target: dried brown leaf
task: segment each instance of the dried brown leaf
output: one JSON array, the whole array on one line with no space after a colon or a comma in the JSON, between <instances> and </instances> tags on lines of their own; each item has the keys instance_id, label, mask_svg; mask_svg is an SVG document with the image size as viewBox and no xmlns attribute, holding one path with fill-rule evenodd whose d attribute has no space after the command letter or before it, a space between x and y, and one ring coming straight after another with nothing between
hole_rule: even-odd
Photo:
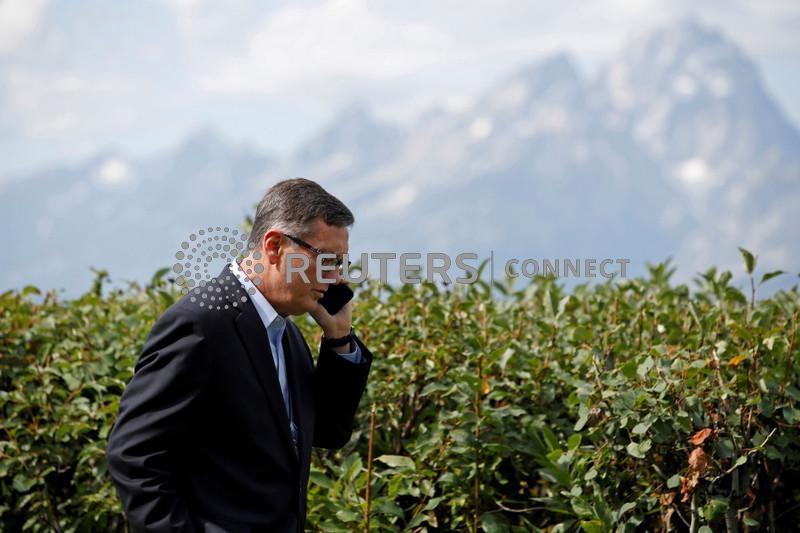
<instances>
[{"instance_id":1,"label":"dried brown leaf","mask_svg":"<svg viewBox=\"0 0 800 533\"><path fill-rule=\"evenodd\" d=\"M698 447L693 449L689 456L689 464L690 470L695 470L702 474L707 469L709 464L709 460L708 456L702 448Z\"/></svg>"},{"instance_id":2,"label":"dried brown leaf","mask_svg":"<svg viewBox=\"0 0 800 533\"><path fill-rule=\"evenodd\" d=\"M698 447L693 449L689 456L688 462L689 466L687 473L681 477L681 486L682 502L687 502L697 487L702 475L709 467L709 460L707 455L702 448Z\"/></svg>"},{"instance_id":3,"label":"dried brown leaf","mask_svg":"<svg viewBox=\"0 0 800 533\"><path fill-rule=\"evenodd\" d=\"M659 494L659 502L661 506L668 506L672 504L676 495L676 492L671 492L663 493Z\"/></svg>"},{"instance_id":4,"label":"dried brown leaf","mask_svg":"<svg viewBox=\"0 0 800 533\"><path fill-rule=\"evenodd\" d=\"M696 446L701 446L706 439L712 434L712 430L709 428L705 428L696 432L693 436L689 438L689 443L690 443Z\"/></svg>"}]
</instances>

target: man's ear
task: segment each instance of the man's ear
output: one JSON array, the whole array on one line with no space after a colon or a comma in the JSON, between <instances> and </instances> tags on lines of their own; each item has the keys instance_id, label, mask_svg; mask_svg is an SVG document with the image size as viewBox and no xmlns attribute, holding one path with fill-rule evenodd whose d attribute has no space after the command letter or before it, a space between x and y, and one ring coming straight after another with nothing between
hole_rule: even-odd
<instances>
[{"instance_id":1,"label":"man's ear","mask_svg":"<svg viewBox=\"0 0 800 533\"><path fill-rule=\"evenodd\" d=\"M268 264L278 264L282 250L283 234L277 230L271 229L264 234L262 245Z\"/></svg>"}]
</instances>

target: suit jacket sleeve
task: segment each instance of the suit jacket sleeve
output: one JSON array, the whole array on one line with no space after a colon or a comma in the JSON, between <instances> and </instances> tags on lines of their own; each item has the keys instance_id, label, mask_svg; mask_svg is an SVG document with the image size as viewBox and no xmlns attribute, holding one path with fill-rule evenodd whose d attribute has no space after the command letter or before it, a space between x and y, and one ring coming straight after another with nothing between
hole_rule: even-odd
<instances>
[{"instance_id":1,"label":"suit jacket sleeve","mask_svg":"<svg viewBox=\"0 0 800 533\"><path fill-rule=\"evenodd\" d=\"M358 338L354 338L361 351L361 363L354 364L323 344L321 345L315 373L315 391L316 411L313 446L336 449L344 446L351 438L355 414L366 385L368 374L372 360L372 354Z\"/></svg>"},{"instance_id":2,"label":"suit jacket sleeve","mask_svg":"<svg viewBox=\"0 0 800 533\"><path fill-rule=\"evenodd\" d=\"M186 309L178 310L172 307L158 320L149 334L135 368L135 374L122 395L117 419L109 440L107 454L109 468L133 531L193 531L192 521L180 491L178 469L187 426L194 417L197 405L210 375L209 355L204 351L204 338L198 323Z\"/></svg>"}]
</instances>

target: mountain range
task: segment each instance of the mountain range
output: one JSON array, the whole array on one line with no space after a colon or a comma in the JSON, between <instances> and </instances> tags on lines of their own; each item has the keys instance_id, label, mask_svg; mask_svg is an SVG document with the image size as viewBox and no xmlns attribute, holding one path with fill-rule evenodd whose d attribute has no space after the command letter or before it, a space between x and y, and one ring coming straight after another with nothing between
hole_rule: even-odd
<instances>
[{"instance_id":1,"label":"mountain range","mask_svg":"<svg viewBox=\"0 0 800 533\"><path fill-rule=\"evenodd\" d=\"M645 262L659 262L670 256L682 282L713 265L742 274L738 245L759 254L759 269L789 271L770 284L787 287L795 284L800 263L800 200L800 135L767 93L756 65L726 35L696 22L684 19L631 42L593 77L583 75L567 53L540 58L488 86L467 109L455 112L432 108L410 124L400 125L379 120L366 104L354 102L286 158L228 142L211 127L193 133L175 148L138 160L110 150L75 165L49 168L0 184L0 220L8 230L1 236L6 254L0 282L5 289L27 285L62 288L68 297L88 289L92 274L88 267L109 269L113 280L147 280L158 267L171 266L182 241L199 228L238 225L270 185L285 177L306 176L315 179L347 203L357 216L350 243L352 252L469 252L497 258L494 275L501 276L503 258L630 258L629 275L643 273Z\"/></svg>"}]
</instances>

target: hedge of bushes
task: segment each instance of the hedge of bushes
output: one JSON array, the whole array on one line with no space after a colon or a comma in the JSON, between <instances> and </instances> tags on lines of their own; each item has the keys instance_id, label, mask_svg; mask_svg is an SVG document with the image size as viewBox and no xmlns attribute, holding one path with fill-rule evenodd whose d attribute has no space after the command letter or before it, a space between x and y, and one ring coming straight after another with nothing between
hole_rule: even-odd
<instances>
[{"instance_id":1,"label":"hedge of bushes","mask_svg":"<svg viewBox=\"0 0 800 533\"><path fill-rule=\"evenodd\" d=\"M427 283L394 288L368 283L359 287L356 327L377 356L352 441L341 451L315 450L309 496L309 528L314 531L437 531L789 531L800 522L800 371L797 333L800 298L796 288L759 300L731 286L731 274L711 269L699 278L696 290L669 282L672 270L667 263L649 267L649 276L565 290L555 279L539 278L520 290L504 282L442 288ZM105 446L121 394L146 336L155 319L180 296L159 271L148 286L104 291L106 272L98 272L93 288L76 300L62 301L33 287L0 295L0 531L124 531L125 521L105 466ZM313 346L318 334L308 319L297 319ZM754 258L746 253L748 272L754 269Z\"/></svg>"}]
</instances>

